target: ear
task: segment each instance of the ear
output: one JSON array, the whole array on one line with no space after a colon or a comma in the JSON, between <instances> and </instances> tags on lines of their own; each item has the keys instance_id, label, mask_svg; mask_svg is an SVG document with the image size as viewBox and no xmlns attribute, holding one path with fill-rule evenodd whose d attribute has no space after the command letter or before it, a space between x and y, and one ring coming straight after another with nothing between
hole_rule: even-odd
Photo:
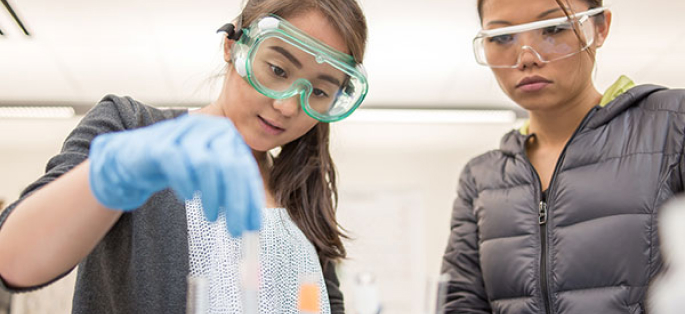
<instances>
[{"instance_id":1,"label":"ear","mask_svg":"<svg viewBox=\"0 0 685 314\"><path fill-rule=\"evenodd\" d=\"M596 26L597 32L596 44L598 48L603 46L609 33L612 20L612 12L607 9L604 13L604 19L597 19L598 22Z\"/></svg>"},{"instance_id":2,"label":"ear","mask_svg":"<svg viewBox=\"0 0 685 314\"><path fill-rule=\"evenodd\" d=\"M225 37L224 40L224 58L225 62L230 63L231 63L232 57L231 59L231 54L233 45L235 42L235 40L230 39L227 37Z\"/></svg>"}]
</instances>

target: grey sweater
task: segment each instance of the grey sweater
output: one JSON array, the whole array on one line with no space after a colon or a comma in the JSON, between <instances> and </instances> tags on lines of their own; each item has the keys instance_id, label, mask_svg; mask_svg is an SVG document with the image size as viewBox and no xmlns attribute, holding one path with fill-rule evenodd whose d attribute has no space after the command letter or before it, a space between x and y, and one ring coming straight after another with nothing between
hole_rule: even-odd
<instances>
[{"instance_id":1,"label":"grey sweater","mask_svg":"<svg viewBox=\"0 0 685 314\"><path fill-rule=\"evenodd\" d=\"M177 199L171 190L165 190L155 194L141 207L134 211L124 214L89 255L79 265L72 313L184 313L186 301L186 276L189 272L187 229L185 205ZM87 114L67 138L60 153L49 160L45 174L25 189L19 200L9 206L0 217L0 229L17 204L31 194L87 159L91 140L100 134L138 128L185 114L188 110L160 110L142 104L130 98L108 95ZM344 314L343 300L335 270L332 263L324 266L324 276L331 305L331 313ZM65 274L43 285L32 287L8 287L4 281L0 280L1 287L12 292L24 292L38 289L61 278Z\"/></svg>"}]
</instances>

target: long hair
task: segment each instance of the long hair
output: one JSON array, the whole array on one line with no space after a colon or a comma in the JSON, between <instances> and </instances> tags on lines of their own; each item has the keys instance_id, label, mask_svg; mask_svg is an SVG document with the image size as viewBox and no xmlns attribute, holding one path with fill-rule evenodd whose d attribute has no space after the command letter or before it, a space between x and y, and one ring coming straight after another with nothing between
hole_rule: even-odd
<instances>
[{"instance_id":1,"label":"long hair","mask_svg":"<svg viewBox=\"0 0 685 314\"><path fill-rule=\"evenodd\" d=\"M269 178L268 187L274 194L277 201L286 208L291 218L315 247L323 266L329 261L343 258L347 255L341 238L348 238L342 231L336 219L338 195L336 180L336 171L329 149L330 124L320 122L303 136L283 146L279 154L275 157ZM237 22L245 26L263 14L271 13L286 19L297 15L315 10L322 13L343 38L351 55L360 63L363 59L367 36L367 27L365 17L358 3L354 0L248 0Z\"/></svg>"}]
</instances>

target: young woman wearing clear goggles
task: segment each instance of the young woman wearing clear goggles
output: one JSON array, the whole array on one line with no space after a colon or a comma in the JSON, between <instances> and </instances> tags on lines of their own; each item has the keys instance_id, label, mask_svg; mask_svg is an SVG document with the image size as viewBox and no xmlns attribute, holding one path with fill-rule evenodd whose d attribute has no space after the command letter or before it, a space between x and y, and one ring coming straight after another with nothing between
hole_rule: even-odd
<instances>
[{"instance_id":1,"label":"young woman wearing clear goggles","mask_svg":"<svg viewBox=\"0 0 685 314\"><path fill-rule=\"evenodd\" d=\"M450 274L445 313L542 313L576 314L599 313L645 313L647 288L663 266L658 239L657 216L662 203L683 191L685 126L685 92L654 85L636 85L624 76L602 94L595 87L592 79L596 52L606 42L613 16L600 0L477 0L482 29L473 41L477 63L490 67L504 93L529 113L530 120L523 128L506 134L499 149L472 159L463 170L453 211L450 239L444 256L443 270Z\"/></svg>"}]
</instances>

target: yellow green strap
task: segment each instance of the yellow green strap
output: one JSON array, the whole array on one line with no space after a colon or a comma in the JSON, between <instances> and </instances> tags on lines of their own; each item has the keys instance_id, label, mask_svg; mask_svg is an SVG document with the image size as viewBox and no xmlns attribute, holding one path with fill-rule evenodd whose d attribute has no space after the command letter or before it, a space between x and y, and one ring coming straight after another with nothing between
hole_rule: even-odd
<instances>
[{"instance_id":1,"label":"yellow green strap","mask_svg":"<svg viewBox=\"0 0 685 314\"><path fill-rule=\"evenodd\" d=\"M631 79L624 75L621 75L617 81L611 86L606 90L600 103L600 105L602 108L619 96L635 86L635 83Z\"/></svg>"}]
</instances>

